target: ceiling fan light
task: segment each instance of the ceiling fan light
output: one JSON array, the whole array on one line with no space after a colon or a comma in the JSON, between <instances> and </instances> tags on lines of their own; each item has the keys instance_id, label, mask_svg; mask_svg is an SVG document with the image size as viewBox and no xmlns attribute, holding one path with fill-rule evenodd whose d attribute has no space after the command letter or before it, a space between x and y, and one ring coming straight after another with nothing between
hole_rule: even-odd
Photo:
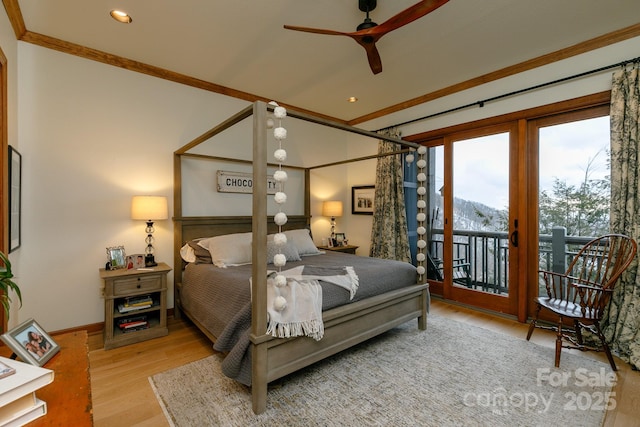
<instances>
[{"instance_id":1,"label":"ceiling fan light","mask_svg":"<svg viewBox=\"0 0 640 427\"><path fill-rule=\"evenodd\" d=\"M111 10L110 13L111 17L117 21L122 23L126 23L127 24L132 22L132 18L126 13L122 11L118 10Z\"/></svg>"}]
</instances>

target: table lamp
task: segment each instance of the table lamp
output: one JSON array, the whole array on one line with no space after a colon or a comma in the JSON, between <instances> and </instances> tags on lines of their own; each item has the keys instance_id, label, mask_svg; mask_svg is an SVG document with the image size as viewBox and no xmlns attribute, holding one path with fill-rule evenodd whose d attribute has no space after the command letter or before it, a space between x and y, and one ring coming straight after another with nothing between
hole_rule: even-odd
<instances>
[{"instance_id":1,"label":"table lamp","mask_svg":"<svg viewBox=\"0 0 640 427\"><path fill-rule=\"evenodd\" d=\"M343 206L341 201L324 201L322 209L322 215L325 216L331 217L331 238L335 238L335 231L336 217L342 216L343 212Z\"/></svg>"},{"instance_id":2,"label":"table lamp","mask_svg":"<svg viewBox=\"0 0 640 427\"><path fill-rule=\"evenodd\" d=\"M154 258L153 237L154 228L153 225L154 221L168 219L168 211L167 198L163 196L133 196L131 206L131 218L135 220L144 220L147 224L145 231L147 235L145 242L147 245L145 251L145 267L151 267L157 265Z\"/></svg>"}]
</instances>

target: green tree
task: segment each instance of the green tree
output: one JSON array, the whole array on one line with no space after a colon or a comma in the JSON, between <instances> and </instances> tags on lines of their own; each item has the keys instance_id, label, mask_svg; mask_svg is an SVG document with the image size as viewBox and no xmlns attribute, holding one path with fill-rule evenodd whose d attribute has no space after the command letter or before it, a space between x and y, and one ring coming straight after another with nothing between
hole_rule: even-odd
<instances>
[{"instance_id":1,"label":"green tree","mask_svg":"<svg viewBox=\"0 0 640 427\"><path fill-rule=\"evenodd\" d=\"M539 233L544 234L551 234L552 228L558 226L566 227L568 235L579 236L597 236L608 232L609 226L610 184L609 175L602 179L595 179L591 178L597 154L587 165L582 181L579 186L570 185L555 177L551 191L544 190L540 193L539 204Z\"/></svg>"}]
</instances>

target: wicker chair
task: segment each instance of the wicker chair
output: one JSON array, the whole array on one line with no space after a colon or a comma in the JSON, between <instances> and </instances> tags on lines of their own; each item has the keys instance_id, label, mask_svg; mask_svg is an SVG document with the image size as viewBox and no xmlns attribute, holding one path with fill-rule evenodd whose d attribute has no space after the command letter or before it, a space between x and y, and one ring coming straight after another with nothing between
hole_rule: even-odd
<instances>
[{"instance_id":1,"label":"wicker chair","mask_svg":"<svg viewBox=\"0 0 640 427\"><path fill-rule=\"evenodd\" d=\"M627 236L618 234L609 234L590 241L579 251L564 274L547 271L540 271L541 277L545 284L547 295L536 298L537 308L535 317L530 324L527 336L528 341L536 327L555 330L557 335L555 350L555 367L559 367L562 347L583 350L604 351L613 370L618 370L600 327L600 322L610 300L614 287L620 276L633 260L637 250L637 243ZM538 316L543 308L549 310L559 317L557 327L550 328L538 325ZM601 345L597 347L586 345L583 340L582 332L583 328L591 331L599 338ZM573 320L573 331L563 328L564 318Z\"/></svg>"}]
</instances>

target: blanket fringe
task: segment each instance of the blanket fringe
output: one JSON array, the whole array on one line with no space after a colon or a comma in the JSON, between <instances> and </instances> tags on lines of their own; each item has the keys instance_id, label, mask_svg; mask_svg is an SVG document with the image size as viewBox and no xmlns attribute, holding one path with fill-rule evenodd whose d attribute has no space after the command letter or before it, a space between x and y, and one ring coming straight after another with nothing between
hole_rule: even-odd
<instances>
[{"instance_id":1,"label":"blanket fringe","mask_svg":"<svg viewBox=\"0 0 640 427\"><path fill-rule=\"evenodd\" d=\"M350 291L350 299L353 299L359 287L359 278L356 273L353 267L351 266L346 266L346 270L350 277L352 281L352 287Z\"/></svg>"},{"instance_id":2,"label":"blanket fringe","mask_svg":"<svg viewBox=\"0 0 640 427\"><path fill-rule=\"evenodd\" d=\"M311 337L317 341L321 340L324 334L324 325L322 320L308 320L310 321L293 322L285 324L271 321L268 322L266 333L278 338L288 338L305 335Z\"/></svg>"}]
</instances>

